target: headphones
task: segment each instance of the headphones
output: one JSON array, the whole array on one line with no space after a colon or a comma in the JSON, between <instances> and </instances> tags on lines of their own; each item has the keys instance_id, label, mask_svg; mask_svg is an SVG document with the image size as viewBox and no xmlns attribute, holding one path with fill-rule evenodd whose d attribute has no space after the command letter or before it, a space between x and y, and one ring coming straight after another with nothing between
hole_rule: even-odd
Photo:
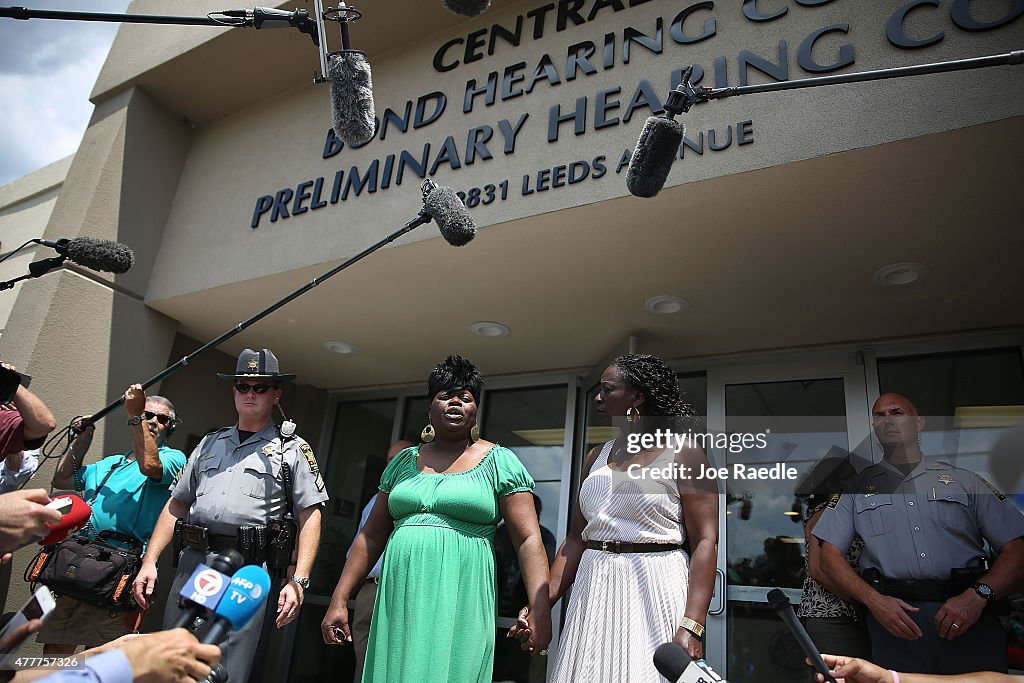
<instances>
[{"instance_id":1,"label":"headphones","mask_svg":"<svg viewBox=\"0 0 1024 683\"><path fill-rule=\"evenodd\" d=\"M166 430L164 434L164 439L165 443L173 434L176 429L183 421L175 415L168 424Z\"/></svg>"}]
</instances>

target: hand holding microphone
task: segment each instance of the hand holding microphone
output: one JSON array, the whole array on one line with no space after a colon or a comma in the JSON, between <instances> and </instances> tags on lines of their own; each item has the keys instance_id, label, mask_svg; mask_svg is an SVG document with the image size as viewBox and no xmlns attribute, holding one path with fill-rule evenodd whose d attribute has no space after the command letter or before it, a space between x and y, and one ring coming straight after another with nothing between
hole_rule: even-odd
<instances>
[{"instance_id":1,"label":"hand holding microphone","mask_svg":"<svg viewBox=\"0 0 1024 683\"><path fill-rule=\"evenodd\" d=\"M55 525L49 525L49 533L38 542L40 546L54 545L63 541L86 526L90 519L92 510L90 505L77 495L67 494L54 498L47 507L60 513L62 517Z\"/></svg>"},{"instance_id":2,"label":"hand holding microphone","mask_svg":"<svg viewBox=\"0 0 1024 683\"><path fill-rule=\"evenodd\" d=\"M15 550L32 542L49 536L53 527L61 522L62 516L61 511L46 507L51 501L45 489L29 489L0 495L0 554Z\"/></svg>"},{"instance_id":3,"label":"hand holding microphone","mask_svg":"<svg viewBox=\"0 0 1024 683\"><path fill-rule=\"evenodd\" d=\"M674 683L727 683L702 659L694 659L680 646L674 642L661 644L655 651L653 658L654 665L660 674Z\"/></svg>"}]
</instances>

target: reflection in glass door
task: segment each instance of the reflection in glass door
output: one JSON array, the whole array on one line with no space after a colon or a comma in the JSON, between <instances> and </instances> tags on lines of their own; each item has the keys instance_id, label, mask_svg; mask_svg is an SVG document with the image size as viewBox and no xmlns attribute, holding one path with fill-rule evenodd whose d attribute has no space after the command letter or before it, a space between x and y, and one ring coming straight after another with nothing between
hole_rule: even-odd
<instances>
[{"instance_id":1,"label":"reflection in glass door","mask_svg":"<svg viewBox=\"0 0 1024 683\"><path fill-rule=\"evenodd\" d=\"M795 605L799 602L804 574L805 545L800 500L796 495L797 485L810 468L832 449L852 450L867 426L863 375L854 368L832 368L819 372L779 369L735 369L718 372L712 429L724 432L713 450L714 465L727 467L722 533L726 582L726 677L734 683L774 680L811 681L800 650L780 618L767 606L767 591L776 587L783 589ZM747 473L747 479L738 477L737 465Z\"/></svg>"},{"instance_id":2,"label":"reflection in glass door","mask_svg":"<svg viewBox=\"0 0 1024 683\"><path fill-rule=\"evenodd\" d=\"M535 481L535 502L539 507L539 522L549 564L557 548L556 534L565 450L567 385L488 390L482 406L481 437L513 450ZM506 527L503 523L497 529L494 542L497 567L497 624L494 675L493 680L521 683L542 683L546 678L547 657L531 656L520 649L517 642L504 638L520 608L526 604L526 591L520 573L518 559Z\"/></svg>"},{"instance_id":3,"label":"reflection in glass door","mask_svg":"<svg viewBox=\"0 0 1024 683\"><path fill-rule=\"evenodd\" d=\"M393 399L341 402L337 403L329 449L325 457L320 455L319 460L331 498L323 511L321 540L317 559L311 577L311 585L294 629L295 635L287 680L302 683L322 680L323 672L332 671L338 681L352 681L355 665L352 646L328 647L323 644L320 626L343 566L347 550L355 536L362 508L375 491L385 464L385 456L392 437L397 401ZM279 671L276 680L282 680Z\"/></svg>"}]
</instances>

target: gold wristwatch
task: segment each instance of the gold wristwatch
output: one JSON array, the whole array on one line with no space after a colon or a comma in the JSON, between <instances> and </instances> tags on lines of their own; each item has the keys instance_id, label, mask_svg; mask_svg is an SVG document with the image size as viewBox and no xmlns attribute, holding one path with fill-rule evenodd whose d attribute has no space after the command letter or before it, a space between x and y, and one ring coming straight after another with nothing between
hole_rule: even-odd
<instances>
[{"instance_id":1,"label":"gold wristwatch","mask_svg":"<svg viewBox=\"0 0 1024 683\"><path fill-rule=\"evenodd\" d=\"M688 631L699 639L703 639L705 627L698 622L688 617L683 617L680 623L680 627Z\"/></svg>"}]
</instances>

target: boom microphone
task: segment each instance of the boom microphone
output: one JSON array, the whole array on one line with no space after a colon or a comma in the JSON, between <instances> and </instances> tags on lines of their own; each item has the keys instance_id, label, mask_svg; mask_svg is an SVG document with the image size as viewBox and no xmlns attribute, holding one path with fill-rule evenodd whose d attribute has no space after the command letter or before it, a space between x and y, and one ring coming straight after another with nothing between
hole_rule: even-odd
<instances>
[{"instance_id":1,"label":"boom microphone","mask_svg":"<svg viewBox=\"0 0 1024 683\"><path fill-rule=\"evenodd\" d=\"M784 592L778 588L774 588L768 592L767 597L770 607L776 611L797 641L807 658L811 660L815 669L823 675L825 681L836 683L835 679L830 674L828 668L806 630L796 617L791 604Z\"/></svg>"},{"instance_id":2,"label":"boom microphone","mask_svg":"<svg viewBox=\"0 0 1024 683\"><path fill-rule=\"evenodd\" d=\"M664 186L684 136L684 127L682 123L675 120L669 114L664 117L649 117L646 121L630 160L626 176L626 185L631 195L647 198L654 197Z\"/></svg>"},{"instance_id":3,"label":"boom microphone","mask_svg":"<svg viewBox=\"0 0 1024 683\"><path fill-rule=\"evenodd\" d=\"M61 542L84 527L90 520L92 509L80 496L68 494L53 499L47 506L57 510L63 514L61 521L50 527L51 531L47 536L39 541L39 545L44 546L52 545Z\"/></svg>"},{"instance_id":4,"label":"boom microphone","mask_svg":"<svg viewBox=\"0 0 1024 683\"><path fill-rule=\"evenodd\" d=\"M660 674L674 683L727 683L702 659L694 661L683 648L674 642L661 644L656 650L653 657L654 665Z\"/></svg>"},{"instance_id":5,"label":"boom microphone","mask_svg":"<svg viewBox=\"0 0 1024 683\"><path fill-rule=\"evenodd\" d=\"M452 188L440 186L428 180L424 184L425 189L423 198L424 210L437 224L442 237L450 244L454 246L463 246L474 238L476 231L476 227L464 204Z\"/></svg>"},{"instance_id":6,"label":"boom microphone","mask_svg":"<svg viewBox=\"0 0 1024 683\"><path fill-rule=\"evenodd\" d=\"M124 244L116 242L88 237L69 239L60 239L56 241L37 239L33 241L44 246L52 248L73 262L93 270L121 274L127 272L134 264L134 255L132 250Z\"/></svg>"},{"instance_id":7,"label":"boom microphone","mask_svg":"<svg viewBox=\"0 0 1024 683\"><path fill-rule=\"evenodd\" d=\"M373 138L376 128L375 112L372 94L371 69L362 51L345 49L328 55L327 75L330 85L333 129L336 135L347 145L356 146L364 144Z\"/></svg>"},{"instance_id":8,"label":"boom microphone","mask_svg":"<svg viewBox=\"0 0 1024 683\"><path fill-rule=\"evenodd\" d=\"M235 573L225 594L214 610L212 625L200 641L204 644L218 644L232 631L241 629L252 619L266 600L271 584L269 574L262 567L255 565L246 565Z\"/></svg>"},{"instance_id":9,"label":"boom microphone","mask_svg":"<svg viewBox=\"0 0 1024 683\"><path fill-rule=\"evenodd\" d=\"M443 0L442 3L445 8L454 13L470 17L474 17L478 16L488 9L490 5L490 0Z\"/></svg>"}]
</instances>

